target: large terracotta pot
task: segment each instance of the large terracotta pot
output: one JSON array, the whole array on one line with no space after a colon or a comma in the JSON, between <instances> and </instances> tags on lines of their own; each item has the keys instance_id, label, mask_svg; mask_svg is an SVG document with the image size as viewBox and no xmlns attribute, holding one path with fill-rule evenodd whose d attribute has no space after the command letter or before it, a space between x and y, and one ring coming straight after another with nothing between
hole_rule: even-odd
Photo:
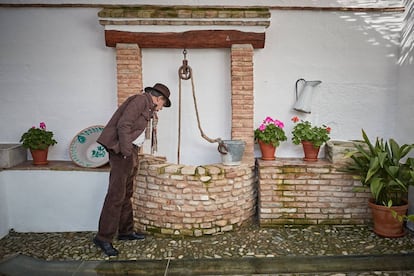
<instances>
[{"instance_id":1,"label":"large terracotta pot","mask_svg":"<svg viewBox=\"0 0 414 276\"><path fill-rule=\"evenodd\" d=\"M40 150L30 149L31 154L33 159L33 164L36 165L44 165L48 164L47 155L48 157L48 148L44 149L46 150Z\"/></svg>"},{"instance_id":2,"label":"large terracotta pot","mask_svg":"<svg viewBox=\"0 0 414 276\"><path fill-rule=\"evenodd\" d=\"M311 143L313 142L306 141L302 141L302 144L304 152L305 157L304 158L305 161L317 161L320 147L313 147L315 146Z\"/></svg>"},{"instance_id":3,"label":"large terracotta pot","mask_svg":"<svg viewBox=\"0 0 414 276\"><path fill-rule=\"evenodd\" d=\"M263 141L259 140L258 139L258 144L259 144L262 155L261 159L264 160L275 160L275 155L276 147L275 147L271 144L264 143Z\"/></svg>"},{"instance_id":4,"label":"large terracotta pot","mask_svg":"<svg viewBox=\"0 0 414 276\"><path fill-rule=\"evenodd\" d=\"M414 215L414 186L410 185L408 189L408 208L407 215ZM414 221L409 221L411 220L407 221L406 226L409 230L414 231Z\"/></svg>"},{"instance_id":5,"label":"large terracotta pot","mask_svg":"<svg viewBox=\"0 0 414 276\"><path fill-rule=\"evenodd\" d=\"M397 214L402 216L406 214L408 207L408 203L404 205L400 206L396 206L388 207L381 205L375 204L374 199L370 199L368 203L372 211L373 220L374 226L374 233L380 236L385 237L393 238L405 236L406 232L403 226L403 221L400 221L396 218L394 218L390 209L394 210Z\"/></svg>"}]
</instances>

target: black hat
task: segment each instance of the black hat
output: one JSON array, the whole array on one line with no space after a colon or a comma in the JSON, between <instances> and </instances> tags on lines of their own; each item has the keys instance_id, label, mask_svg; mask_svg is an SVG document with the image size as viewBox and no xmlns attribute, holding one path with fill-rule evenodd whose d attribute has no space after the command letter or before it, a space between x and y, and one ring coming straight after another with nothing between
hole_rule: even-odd
<instances>
[{"instance_id":1,"label":"black hat","mask_svg":"<svg viewBox=\"0 0 414 276\"><path fill-rule=\"evenodd\" d=\"M169 100L170 94L169 88L164 85L160 83L156 83L153 87L147 87L143 90L145 90L145 92L150 93L152 89L160 93L165 97L166 101L164 105L164 107L170 107L171 105L171 101Z\"/></svg>"}]
</instances>

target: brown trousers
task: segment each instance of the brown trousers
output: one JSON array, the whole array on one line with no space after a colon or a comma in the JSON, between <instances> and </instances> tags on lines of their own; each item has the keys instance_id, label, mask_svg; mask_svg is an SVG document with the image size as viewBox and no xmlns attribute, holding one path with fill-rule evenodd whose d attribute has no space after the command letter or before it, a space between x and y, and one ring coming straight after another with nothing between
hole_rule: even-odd
<instances>
[{"instance_id":1,"label":"brown trousers","mask_svg":"<svg viewBox=\"0 0 414 276\"><path fill-rule=\"evenodd\" d=\"M133 192L133 187L134 179L137 169L138 148L134 148L131 156L124 159L122 155L109 151L109 161L111 169L109 179L109 185L102 209L99 221L99 227L97 237L100 240L111 243L117 232L120 234L131 234L133 231L133 213L131 199Z\"/></svg>"}]
</instances>

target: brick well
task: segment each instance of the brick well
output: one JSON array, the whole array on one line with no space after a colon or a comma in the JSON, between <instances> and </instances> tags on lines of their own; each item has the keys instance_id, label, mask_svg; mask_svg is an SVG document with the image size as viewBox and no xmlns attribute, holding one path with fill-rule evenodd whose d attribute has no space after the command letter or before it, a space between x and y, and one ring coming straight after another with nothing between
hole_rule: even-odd
<instances>
[{"instance_id":1,"label":"brick well","mask_svg":"<svg viewBox=\"0 0 414 276\"><path fill-rule=\"evenodd\" d=\"M252 219L255 213L256 199L256 190L253 186L254 178L254 172L252 168L245 164L238 166L225 166L221 164L215 164L200 166L189 166L166 163L164 158L157 158L150 155L141 156L139 171L133 196L134 220L134 227L140 231L173 235L200 236L230 231Z\"/></svg>"},{"instance_id":2,"label":"brick well","mask_svg":"<svg viewBox=\"0 0 414 276\"><path fill-rule=\"evenodd\" d=\"M367 200L370 196L369 192L363 193L354 193L353 188L361 185L358 181L354 181L351 176L340 171L340 165L323 160L315 162L305 162L300 159L280 158L274 161L255 160L254 153L253 125L254 105L254 83L253 68L254 46L247 44L231 44L231 107L232 112L231 131L232 139L240 139L247 142L241 166L225 166L221 164L213 164L198 166L188 166L169 163L163 158L142 154L133 196L134 224L137 231L176 235L199 236L231 231L245 223L253 220L257 208L260 225L266 227L288 224L364 224L371 221L371 215L367 205ZM141 93L143 87L141 46L136 43L116 43L117 75L117 92L119 105L132 94Z\"/></svg>"},{"instance_id":3,"label":"brick well","mask_svg":"<svg viewBox=\"0 0 414 276\"><path fill-rule=\"evenodd\" d=\"M257 204L254 185L253 118L253 46L245 44L236 44L231 47L231 64L232 98L232 139L240 139L246 142L245 153L240 166L224 166L220 164L215 164L195 167L167 163L165 159L148 155L141 161L141 168L136 178L136 185L133 199L135 227L143 231L157 232L165 234L190 235L194 236L229 231L253 218ZM142 91L142 57L139 45L119 43L116 45L118 105L131 95Z\"/></svg>"}]
</instances>

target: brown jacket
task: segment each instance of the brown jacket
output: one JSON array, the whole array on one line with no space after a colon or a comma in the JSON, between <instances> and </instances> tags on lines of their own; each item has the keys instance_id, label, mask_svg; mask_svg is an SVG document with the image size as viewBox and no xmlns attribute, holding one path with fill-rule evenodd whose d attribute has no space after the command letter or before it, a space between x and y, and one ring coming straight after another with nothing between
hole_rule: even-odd
<instances>
[{"instance_id":1,"label":"brown jacket","mask_svg":"<svg viewBox=\"0 0 414 276\"><path fill-rule=\"evenodd\" d=\"M131 96L117 109L105 127L97 142L104 146L107 150L111 150L117 154L120 153L125 156L130 156L132 153L133 144L132 143L145 129L154 112L154 105L150 93L144 93Z\"/></svg>"}]
</instances>

